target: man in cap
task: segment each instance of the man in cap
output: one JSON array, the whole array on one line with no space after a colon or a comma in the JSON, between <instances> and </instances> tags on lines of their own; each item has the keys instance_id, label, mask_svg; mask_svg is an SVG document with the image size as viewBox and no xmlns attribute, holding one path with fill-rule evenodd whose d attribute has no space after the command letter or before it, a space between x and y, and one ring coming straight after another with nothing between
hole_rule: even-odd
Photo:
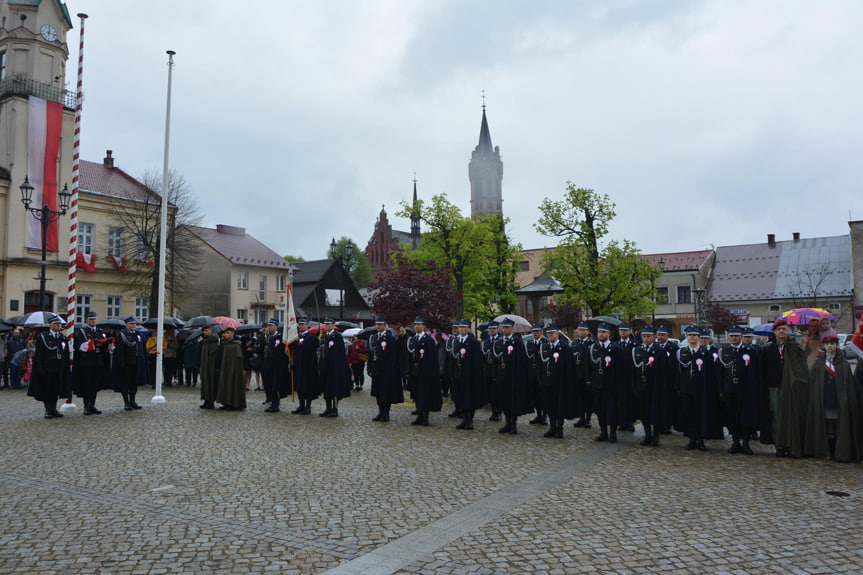
<instances>
[{"instance_id":1,"label":"man in cap","mask_svg":"<svg viewBox=\"0 0 863 575\"><path fill-rule=\"evenodd\" d=\"M617 441L617 404L620 392L624 385L626 373L623 364L625 360L622 349L617 343L610 341L611 326L606 323L600 323L597 330L598 341L592 345L589 352L590 376L589 385L592 391L593 406L599 419L600 434L594 439L599 442L608 441L613 443Z\"/></svg>"},{"instance_id":2,"label":"man in cap","mask_svg":"<svg viewBox=\"0 0 863 575\"><path fill-rule=\"evenodd\" d=\"M690 439L685 449L706 451L704 440L722 438L722 431L716 411L719 405L718 392L716 382L716 364L709 350L700 345L701 330L695 326L690 326L685 329L686 341L677 351L676 363L677 375L677 390L680 400L680 413L679 419L684 435Z\"/></svg>"},{"instance_id":3,"label":"man in cap","mask_svg":"<svg viewBox=\"0 0 863 575\"><path fill-rule=\"evenodd\" d=\"M96 312L87 312L84 325L76 327L74 337L75 358L73 371L75 392L82 398L84 405L84 415L101 414L102 412L96 408L95 403L98 391L102 389L109 364L109 357L108 350L110 343L104 331L96 325L98 317Z\"/></svg>"},{"instance_id":4,"label":"man in cap","mask_svg":"<svg viewBox=\"0 0 863 575\"><path fill-rule=\"evenodd\" d=\"M574 423L575 427L591 428L591 417L594 410L592 404L592 394L588 384L590 369L588 358L591 347L595 342L590 331L590 325L586 322L580 322L577 328L578 338L573 342L571 347L574 358L574 364L572 370L575 386L575 392L578 398L578 404L580 408L579 419Z\"/></svg>"},{"instance_id":5,"label":"man in cap","mask_svg":"<svg viewBox=\"0 0 863 575\"><path fill-rule=\"evenodd\" d=\"M388 329L386 318L378 317L375 322L376 332L371 335L369 342L368 372L372 379L371 396L376 398L378 406L378 414L371 420L381 422L390 422L390 409L392 404L404 402L404 398L398 359L398 352L396 339ZM406 345L406 351L410 351Z\"/></svg>"},{"instance_id":6,"label":"man in cap","mask_svg":"<svg viewBox=\"0 0 863 575\"><path fill-rule=\"evenodd\" d=\"M749 456L753 454L749 442L751 432L758 426L758 399L760 388L760 368L752 351L742 344L742 328L734 326L727 331L730 344L719 349L720 376L724 422L732 436L732 444L728 451L731 455L742 451Z\"/></svg>"},{"instance_id":7,"label":"man in cap","mask_svg":"<svg viewBox=\"0 0 863 575\"><path fill-rule=\"evenodd\" d=\"M144 340L136 330L137 326L137 319L133 316L129 316L125 318L125 328L115 334L114 342L115 346L112 361L115 385L115 390L121 393L126 411L142 409L135 401L138 386L147 384L149 380L148 361Z\"/></svg>"},{"instance_id":8,"label":"man in cap","mask_svg":"<svg viewBox=\"0 0 863 575\"><path fill-rule=\"evenodd\" d=\"M275 413L280 412L280 401L291 393L290 369L290 360L285 350L285 343L282 339L279 329L279 320L271 317L267 325L267 335L262 368L262 376L269 406L264 412Z\"/></svg>"},{"instance_id":9,"label":"man in cap","mask_svg":"<svg viewBox=\"0 0 863 575\"><path fill-rule=\"evenodd\" d=\"M664 400L661 387L660 370L660 363L664 360L655 341L655 330L652 326L646 325L640 330L642 344L634 349L631 356L635 372L635 390L638 402L638 411L644 430L645 436L641 442L643 446L659 446L660 418L663 411L661 407Z\"/></svg>"},{"instance_id":10,"label":"man in cap","mask_svg":"<svg viewBox=\"0 0 863 575\"><path fill-rule=\"evenodd\" d=\"M454 403L453 386L453 373L454 363L453 346L457 340L460 332L459 321L455 320L452 324L451 329L451 336L445 340L443 354L443 365L441 375L443 397L452 397L454 409L448 416L450 418L456 418L460 417L458 406Z\"/></svg>"},{"instance_id":11,"label":"man in cap","mask_svg":"<svg viewBox=\"0 0 863 575\"><path fill-rule=\"evenodd\" d=\"M469 320L462 319L459 326L459 334L453 345L453 399L463 420L456 427L457 429L472 430L474 426L474 415L476 410L482 408L488 401L487 391L483 376L483 354L481 346L474 335L470 332L471 324Z\"/></svg>"},{"instance_id":12,"label":"man in cap","mask_svg":"<svg viewBox=\"0 0 863 575\"><path fill-rule=\"evenodd\" d=\"M532 339L525 344L527 360L527 378L531 402L536 411L536 417L530 420L528 424L538 424L543 425L547 423L547 416L545 410L545 400L542 396L542 391L544 388L540 386L541 362L539 351L543 343L547 341L543 334L543 330L542 326L538 324L533 324L531 330Z\"/></svg>"},{"instance_id":13,"label":"man in cap","mask_svg":"<svg viewBox=\"0 0 863 575\"><path fill-rule=\"evenodd\" d=\"M809 384L809 372L805 350L789 333L789 328L786 320L780 318L775 321L772 328L776 341L764 350L764 380L770 390L769 397L774 426L773 439L775 443L776 455L780 457L802 457L804 448L804 432L809 400L808 388ZM762 435L761 443L768 442Z\"/></svg>"},{"instance_id":14,"label":"man in cap","mask_svg":"<svg viewBox=\"0 0 863 575\"><path fill-rule=\"evenodd\" d=\"M575 417L578 412L572 371L574 366L574 356L569 346L561 337L557 325L551 324L546 329L547 339L542 341L537 352L540 363L540 376L539 385L541 389L540 394L544 401L543 408L548 417L549 428L543 436L549 438L563 438L563 430L564 420Z\"/></svg>"},{"instance_id":15,"label":"man in cap","mask_svg":"<svg viewBox=\"0 0 863 575\"><path fill-rule=\"evenodd\" d=\"M640 344L632 334L632 327L629 323L623 322L618 326L619 341L618 342L622 349L625 359L624 363L625 379L625 384L621 392L619 407L619 430L634 432L634 423L637 418L637 404L633 385L634 371L634 364L630 361L634 349Z\"/></svg>"},{"instance_id":16,"label":"man in cap","mask_svg":"<svg viewBox=\"0 0 863 575\"><path fill-rule=\"evenodd\" d=\"M221 410L242 410L246 409L245 381L243 371L243 354L241 341L235 338L235 328L227 326L222 333L222 341L220 349L219 377L216 401L222 404Z\"/></svg>"},{"instance_id":17,"label":"man in cap","mask_svg":"<svg viewBox=\"0 0 863 575\"><path fill-rule=\"evenodd\" d=\"M319 339L313 334L308 332L308 319L302 316L298 321L298 339L290 345L294 345L293 363L294 387L298 397L299 405L292 413L302 415L309 415L311 411L311 402L321 394L318 370L318 357Z\"/></svg>"},{"instance_id":18,"label":"man in cap","mask_svg":"<svg viewBox=\"0 0 863 575\"><path fill-rule=\"evenodd\" d=\"M500 353L501 339L499 331L500 324L496 321L492 320L488 322L487 332L482 335L481 345L484 358L483 370L485 385L488 390L489 401L492 411L489 421L500 421L501 417L501 391L499 387L499 363L495 355Z\"/></svg>"},{"instance_id":19,"label":"man in cap","mask_svg":"<svg viewBox=\"0 0 863 575\"><path fill-rule=\"evenodd\" d=\"M664 409L662 417L663 424L661 429L663 434L671 434L671 428L680 426L677 420L677 406L678 400L676 392L676 382L674 378L677 370L675 365L678 345L669 340L671 332L669 327L661 325L656 328L656 343L665 355L665 362L660 373L662 381L663 395L665 399Z\"/></svg>"},{"instance_id":20,"label":"man in cap","mask_svg":"<svg viewBox=\"0 0 863 575\"><path fill-rule=\"evenodd\" d=\"M501 328L502 333L499 339L499 345L495 345L495 358L498 363L498 377L499 405L505 416L505 425L500 429L499 433L517 434L517 420L519 416L531 412L530 391L527 380L527 358L523 341L520 336L514 333L514 321L506 317L501 323Z\"/></svg>"},{"instance_id":21,"label":"man in cap","mask_svg":"<svg viewBox=\"0 0 863 575\"><path fill-rule=\"evenodd\" d=\"M410 355L410 376L416 406L417 416L412 425L429 426L428 416L431 411L440 411L442 406L440 375L437 346L433 337L426 332L426 321L420 317L416 317L413 325L415 333L408 342L408 348Z\"/></svg>"},{"instance_id":22,"label":"man in cap","mask_svg":"<svg viewBox=\"0 0 863 575\"><path fill-rule=\"evenodd\" d=\"M213 333L213 325L205 324L202 328L201 342L198 347L201 388L200 396L203 403L199 407L203 409L214 409L218 393L221 343L220 337Z\"/></svg>"},{"instance_id":23,"label":"man in cap","mask_svg":"<svg viewBox=\"0 0 863 575\"><path fill-rule=\"evenodd\" d=\"M319 371L323 394L326 402L326 409L318 416L333 418L338 417L338 401L351 395L351 387L347 364L346 349L342 335L335 329L335 322L333 318L328 317L323 321L325 332L321 342L319 364Z\"/></svg>"},{"instance_id":24,"label":"man in cap","mask_svg":"<svg viewBox=\"0 0 863 575\"><path fill-rule=\"evenodd\" d=\"M50 419L64 416L56 410L56 405L59 398L70 396L69 383L70 355L66 339L62 332L63 322L61 318L55 315L49 319L49 330L40 332L35 338L36 344L33 362L33 370L28 389L27 395L43 403L45 410L45 418Z\"/></svg>"}]
</instances>

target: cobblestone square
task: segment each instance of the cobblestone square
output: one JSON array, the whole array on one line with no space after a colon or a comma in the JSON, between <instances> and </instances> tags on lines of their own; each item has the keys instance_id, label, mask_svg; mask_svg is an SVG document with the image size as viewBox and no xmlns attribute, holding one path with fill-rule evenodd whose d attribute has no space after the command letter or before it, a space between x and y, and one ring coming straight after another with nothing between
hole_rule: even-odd
<instances>
[{"instance_id":1,"label":"cobblestone square","mask_svg":"<svg viewBox=\"0 0 863 575\"><path fill-rule=\"evenodd\" d=\"M663 436L661 447L639 447L640 433L621 433L619 444L596 444L593 431L566 426L564 440L547 439L522 416L518 436L496 433L501 424L487 421L488 411L478 414L476 430L459 432L445 411L431 416L431 427L411 427L410 406L396 406L390 423L371 422L376 407L366 391L340 403L338 419L318 418L323 401L314 402L312 416L290 415L290 399L279 414L263 413L262 393L248 392L249 409L240 413L198 410L198 389L165 388L166 405L151 405L152 389L140 390L141 411L124 412L119 394L101 392L97 404L105 413L84 417L79 410L61 419L43 420L41 405L18 390L0 390L0 491L4 507L0 535L0 573L614 573L863 573L863 470L860 465L774 458L772 448L753 443L756 456L728 455L726 442L708 442L709 452L686 452L682 435ZM848 493L847 497L831 496L828 491Z\"/></svg>"}]
</instances>

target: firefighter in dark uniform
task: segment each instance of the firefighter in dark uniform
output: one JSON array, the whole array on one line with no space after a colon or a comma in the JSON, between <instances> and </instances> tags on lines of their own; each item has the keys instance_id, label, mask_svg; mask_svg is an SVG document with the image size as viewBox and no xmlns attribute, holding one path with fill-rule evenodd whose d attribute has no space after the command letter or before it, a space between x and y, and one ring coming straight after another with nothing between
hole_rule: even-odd
<instances>
[{"instance_id":1,"label":"firefighter in dark uniform","mask_svg":"<svg viewBox=\"0 0 863 575\"><path fill-rule=\"evenodd\" d=\"M590 374L590 366L588 360L589 350L595 342L590 331L589 323L582 322L577 326L578 338L572 342L571 348L574 358L574 364L572 370L576 393L579 399L578 404L581 408L578 420L574 423L575 427L591 428L592 404L592 393L587 384Z\"/></svg>"},{"instance_id":2,"label":"firefighter in dark uniform","mask_svg":"<svg viewBox=\"0 0 863 575\"><path fill-rule=\"evenodd\" d=\"M483 362L484 358L481 346L475 336L470 332L471 324L469 320L463 318L459 324L459 334L452 346L453 370L453 398L463 420L456 427L457 429L470 430L474 429L474 415L476 410L482 408L488 401L488 396L483 374Z\"/></svg>"},{"instance_id":3,"label":"firefighter in dark uniform","mask_svg":"<svg viewBox=\"0 0 863 575\"><path fill-rule=\"evenodd\" d=\"M144 385L149 381L148 360L144 340L136 330L137 319L133 316L129 316L125 320L126 328L117 332L114 341L115 346L113 355L112 366L114 378L114 389L122 394L125 411L142 409L135 401L138 385Z\"/></svg>"},{"instance_id":4,"label":"firefighter in dark uniform","mask_svg":"<svg viewBox=\"0 0 863 575\"><path fill-rule=\"evenodd\" d=\"M489 401L492 411L489 421L501 421L501 391L499 385L499 363L495 357L495 346L500 347L499 323L493 320L488 322L487 332L483 334L481 344L484 357L483 371L484 375L485 385L488 391L488 395Z\"/></svg>"},{"instance_id":5,"label":"firefighter in dark uniform","mask_svg":"<svg viewBox=\"0 0 863 575\"><path fill-rule=\"evenodd\" d=\"M84 406L83 415L101 414L102 413L95 405L97 394L102 388L105 382L106 372L109 366L109 339L102 329L96 325L98 316L94 311L86 314L85 325L79 327L75 330L74 341L75 356L74 367L74 385L76 393L83 399Z\"/></svg>"},{"instance_id":6,"label":"firefighter in dark uniform","mask_svg":"<svg viewBox=\"0 0 863 575\"><path fill-rule=\"evenodd\" d=\"M541 394L543 388L540 384L541 362L538 352L542 344L547 341L543 334L543 330L542 326L538 324L534 324L531 329L532 339L525 344L528 365L527 368L527 377L531 401L536 411L536 417L530 420L528 424L538 424L543 425L547 423L547 416L545 410L545 401Z\"/></svg>"},{"instance_id":7,"label":"firefighter in dark uniform","mask_svg":"<svg viewBox=\"0 0 863 575\"><path fill-rule=\"evenodd\" d=\"M56 315L49 319L49 330L40 332L35 338L35 353L33 361L33 370L28 389L27 395L43 403L45 410L44 418L49 419L63 417L57 410L56 405L58 400L69 396L70 359L69 350L66 339L62 332L63 320Z\"/></svg>"},{"instance_id":8,"label":"firefighter in dark uniform","mask_svg":"<svg viewBox=\"0 0 863 575\"><path fill-rule=\"evenodd\" d=\"M549 325L546 329L547 339L543 340L538 350L540 365L540 379L541 395L545 401L544 410L549 420L549 428L543 436L550 438L563 438L563 427L565 419L570 419L577 414L577 398L575 392L573 375L574 359L573 353L569 346L561 337L557 325Z\"/></svg>"},{"instance_id":9,"label":"firefighter in dark uniform","mask_svg":"<svg viewBox=\"0 0 863 575\"><path fill-rule=\"evenodd\" d=\"M621 392L618 412L619 416L619 430L634 432L634 423L637 418L637 407L636 398L633 387L635 372L633 363L627 360L632 357L633 350L640 345L631 332L631 325L627 323L621 323L618 327L619 338L618 342L622 348L627 361L625 361L626 382Z\"/></svg>"},{"instance_id":10,"label":"firefighter in dark uniform","mask_svg":"<svg viewBox=\"0 0 863 575\"><path fill-rule=\"evenodd\" d=\"M750 444L750 436L758 424L758 400L760 393L760 367L757 363L757 357L754 351L742 343L742 328L732 327L728 331L730 345L719 348L720 388L724 413L724 423L732 435L732 445L727 452L731 454L742 452L748 455L753 454Z\"/></svg>"},{"instance_id":11,"label":"firefighter in dark uniform","mask_svg":"<svg viewBox=\"0 0 863 575\"><path fill-rule=\"evenodd\" d=\"M625 371L623 351L619 344L610 341L611 326L606 323L600 323L597 332L598 340L590 348L588 359L590 367L590 378L588 384L592 392L593 408L596 412L599 420L600 434L594 439L599 442L608 441L613 443L617 441L617 402L625 382L626 371Z\"/></svg>"},{"instance_id":12,"label":"firefighter in dark uniform","mask_svg":"<svg viewBox=\"0 0 863 575\"><path fill-rule=\"evenodd\" d=\"M414 321L415 334L408 340L408 350L410 354L410 377L416 405L417 417L411 424L416 425L429 426L428 416L431 411L440 411L442 406L442 398L440 382L440 373L437 346L433 337L426 332L426 321L418 316Z\"/></svg>"}]
</instances>

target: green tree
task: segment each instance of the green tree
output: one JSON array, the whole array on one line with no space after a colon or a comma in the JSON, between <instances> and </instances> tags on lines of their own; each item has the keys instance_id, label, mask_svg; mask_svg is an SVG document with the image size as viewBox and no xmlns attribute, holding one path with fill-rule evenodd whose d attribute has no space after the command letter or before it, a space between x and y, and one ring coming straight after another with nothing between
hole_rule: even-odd
<instances>
[{"instance_id":1,"label":"green tree","mask_svg":"<svg viewBox=\"0 0 863 575\"><path fill-rule=\"evenodd\" d=\"M607 233L609 224L616 214L614 204L607 195L599 195L593 189L578 188L571 182L567 182L566 194L562 200L555 201L545 198L540 206L541 216L534 227L541 234L559 239L558 246L543 256L543 265L565 290L561 301L584 309L588 315L606 315L618 313L628 317L650 313L655 309L651 285L660 272L656 266L644 259L634 243L629 240L602 242Z\"/></svg>"},{"instance_id":2,"label":"green tree","mask_svg":"<svg viewBox=\"0 0 863 575\"><path fill-rule=\"evenodd\" d=\"M294 256L289 254L284 256L283 255L283 259L287 261L292 263L296 263L305 262L305 259L301 256Z\"/></svg>"},{"instance_id":3,"label":"green tree","mask_svg":"<svg viewBox=\"0 0 863 575\"><path fill-rule=\"evenodd\" d=\"M346 270L350 276L354 284L359 290L368 287L371 280L371 267L364 253L357 245L354 241L349 238L343 236L336 241L336 259L342 259L346 257L346 248L348 244L352 244L352 252L351 257L344 260ZM329 249L326 258L332 258L332 254Z\"/></svg>"},{"instance_id":4,"label":"green tree","mask_svg":"<svg viewBox=\"0 0 863 575\"><path fill-rule=\"evenodd\" d=\"M456 293L456 316L464 315L486 318L502 310L508 311L515 302L515 276L516 256L519 246L511 244L504 231L507 220L494 215L475 221L462 215L460 210L448 200L445 194L433 196L429 206L420 201L417 206L403 202L396 216L409 217L416 208L419 212L421 221L427 228L418 247L413 250L405 250L406 257L417 265L427 261L435 261L445 266L449 271L451 281Z\"/></svg>"}]
</instances>

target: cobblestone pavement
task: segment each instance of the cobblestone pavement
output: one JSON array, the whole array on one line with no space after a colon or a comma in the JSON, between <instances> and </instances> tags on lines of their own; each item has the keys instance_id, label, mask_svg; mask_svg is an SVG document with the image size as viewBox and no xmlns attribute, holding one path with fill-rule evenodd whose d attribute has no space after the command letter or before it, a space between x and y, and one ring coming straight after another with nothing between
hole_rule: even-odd
<instances>
[{"instance_id":1,"label":"cobblestone pavement","mask_svg":"<svg viewBox=\"0 0 863 575\"><path fill-rule=\"evenodd\" d=\"M431 428L411 427L410 406L395 406L391 423L372 423L375 407L367 391L341 402L338 419L290 415L289 400L278 415L263 413L262 393L248 392L249 409L243 412L201 411L196 389L165 388L166 405L150 405L151 389L139 392L142 411L124 412L118 393L101 392L98 404L105 414L85 417L79 411L57 420L42 420L41 405L16 390L0 390L0 573L526 573L863 573L863 466L776 458L755 442L756 456L727 455L725 442L709 442L709 452L686 452L681 435L665 436L659 448L637 446L638 434L622 433L619 444L594 444L592 432L567 426L565 440L543 439L544 429L522 423L518 436L496 433L501 424L486 421L488 412L479 413L475 431L455 431L455 420L433 413ZM828 495L828 490L848 493L847 498Z\"/></svg>"}]
</instances>

